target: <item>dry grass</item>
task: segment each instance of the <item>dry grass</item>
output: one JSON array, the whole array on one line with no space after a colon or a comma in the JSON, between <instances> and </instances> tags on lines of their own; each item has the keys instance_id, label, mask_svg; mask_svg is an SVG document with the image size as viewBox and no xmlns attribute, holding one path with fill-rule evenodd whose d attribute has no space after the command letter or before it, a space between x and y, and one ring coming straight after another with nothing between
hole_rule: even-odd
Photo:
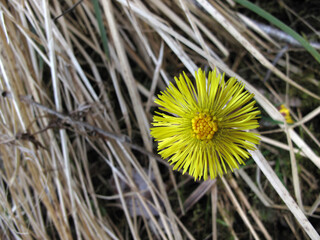
<instances>
[{"instance_id":1,"label":"dry grass","mask_svg":"<svg viewBox=\"0 0 320 240\"><path fill-rule=\"evenodd\" d=\"M85 0L58 19L52 20L78 2L73 0L61 1L12 0L0 2L1 39L0 80L2 95L0 100L1 136L0 183L0 239L221 239L230 238L239 239L306 238L318 239L320 203L318 179L320 165L318 133L315 125L319 119L319 66L312 57L298 48L288 51L276 67L271 62L283 46L260 30L250 19L240 14L241 10L231 1L178 1L102 0L98 5L107 35L108 49L99 28L99 14L93 5L99 0ZM263 113L261 122L262 144L252 155L255 162L235 172L212 181L194 182L188 175L182 176L156 155L155 146L149 134L155 94L184 69L191 76L198 67L207 68L217 67L229 76L235 76L246 84L246 88L253 93ZM284 119L276 107L280 102L290 106L295 121L293 125L283 124ZM295 95L310 104L294 105ZM262 82L267 68L273 73L268 81ZM294 50L300 50L306 56L301 60ZM315 68L309 70L304 61ZM308 69L309 77L304 76Z\"/></svg>"}]
</instances>

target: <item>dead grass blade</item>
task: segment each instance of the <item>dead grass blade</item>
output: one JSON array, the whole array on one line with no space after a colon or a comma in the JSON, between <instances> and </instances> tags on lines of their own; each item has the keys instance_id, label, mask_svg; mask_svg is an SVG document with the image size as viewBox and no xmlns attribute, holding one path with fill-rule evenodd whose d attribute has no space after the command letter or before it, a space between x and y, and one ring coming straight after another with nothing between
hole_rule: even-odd
<instances>
[{"instance_id":1,"label":"dead grass blade","mask_svg":"<svg viewBox=\"0 0 320 240\"><path fill-rule=\"evenodd\" d=\"M317 154L319 145L316 121L320 112L317 90L319 72L308 58L301 60L297 49L288 48L286 61L279 59L276 68L272 61L284 45L260 30L255 22L243 13L233 1L176 1L162 0L142 1L138 0L68 1L19 1L13 0L0 2L0 234L1 239L177 239L260 238L270 239L275 236L261 213L271 207L291 237L318 239L316 227L320 201L317 171L320 167L320 158ZM235 171L235 178L230 175L205 182L195 182L188 176L172 170L169 163L157 155L149 131L156 95L165 89L175 76L184 71L190 76L200 67L206 69L215 67L245 84L247 90L254 93L264 118L270 118L271 127L261 121L262 133L260 150L251 152L255 162ZM285 120L276 106L286 102L295 123L291 125L283 124ZM290 106L293 94L303 95L301 106ZM290 9L289 13L314 31L304 18ZM266 69L271 71L268 82L263 82ZM291 191L297 200L298 206L291 196ZM281 162L276 162L281 154Z\"/></svg>"}]
</instances>

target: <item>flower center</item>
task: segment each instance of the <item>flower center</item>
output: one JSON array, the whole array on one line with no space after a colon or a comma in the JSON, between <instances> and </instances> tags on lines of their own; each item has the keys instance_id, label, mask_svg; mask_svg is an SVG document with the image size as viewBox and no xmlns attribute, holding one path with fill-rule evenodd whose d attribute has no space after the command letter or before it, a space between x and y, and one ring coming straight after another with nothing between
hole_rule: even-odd
<instances>
[{"instance_id":1,"label":"flower center","mask_svg":"<svg viewBox=\"0 0 320 240\"><path fill-rule=\"evenodd\" d=\"M201 140L208 140L212 139L214 134L218 131L218 128L216 120L217 120L216 117L211 117L210 115L202 113L200 113L192 119L192 124L193 134L192 132L193 137L198 139Z\"/></svg>"}]
</instances>

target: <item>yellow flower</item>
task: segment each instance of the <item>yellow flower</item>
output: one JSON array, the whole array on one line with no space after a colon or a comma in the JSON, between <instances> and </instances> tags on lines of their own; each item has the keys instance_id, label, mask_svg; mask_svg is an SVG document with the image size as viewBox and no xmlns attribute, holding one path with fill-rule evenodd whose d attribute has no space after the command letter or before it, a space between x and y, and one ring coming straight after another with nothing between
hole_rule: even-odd
<instances>
[{"instance_id":1,"label":"yellow flower","mask_svg":"<svg viewBox=\"0 0 320 240\"><path fill-rule=\"evenodd\" d=\"M287 109L283 103L279 108L279 112L283 115L285 119L288 124L293 124L294 122L291 117L290 112L288 108Z\"/></svg>"},{"instance_id":2,"label":"yellow flower","mask_svg":"<svg viewBox=\"0 0 320 240\"><path fill-rule=\"evenodd\" d=\"M233 171L234 168L239 168L238 164L244 164L243 159L249 158L250 156L246 149L254 150L254 144L259 144L259 134L245 131L259 127L257 116L260 112L255 106L255 101L251 101L254 95L249 93L244 89L244 85L238 82L235 78L230 78L226 83L222 75L217 76L216 71L210 72L207 79L204 72L200 69L195 74L196 82L195 87L185 73L179 75L179 79L175 77L176 85L170 83L168 88L160 94L155 101L160 107L161 112L157 112L153 119L151 134L158 143L158 150L160 155L164 158L169 158L169 162L175 165L173 169L183 169L183 175L186 171L197 180L202 178L207 181L209 172L211 180L217 176L227 172L227 166Z\"/></svg>"}]
</instances>

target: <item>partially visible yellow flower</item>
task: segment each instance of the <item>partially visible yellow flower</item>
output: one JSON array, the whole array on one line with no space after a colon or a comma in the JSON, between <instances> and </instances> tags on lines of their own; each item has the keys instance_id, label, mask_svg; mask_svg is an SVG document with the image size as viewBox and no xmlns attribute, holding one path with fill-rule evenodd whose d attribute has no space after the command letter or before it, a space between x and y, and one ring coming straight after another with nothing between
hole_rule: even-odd
<instances>
[{"instance_id":1,"label":"partially visible yellow flower","mask_svg":"<svg viewBox=\"0 0 320 240\"><path fill-rule=\"evenodd\" d=\"M260 112L255 105L255 101L251 101L254 96L246 91L243 84L238 82L233 76L226 83L223 76L216 74L216 70L210 71L207 80L204 72L200 69L195 74L196 81L194 85L184 72L178 79L175 76L176 86L170 83L168 88L158 96L154 103L159 104L161 112L157 112L153 119L151 134L158 143L158 150L160 155L164 158L169 158L169 162L175 165L173 169L183 169L183 175L186 171L197 180L202 178L207 181L209 172L211 180L217 176L227 172L227 166L231 169L239 168L238 164L244 164L243 159L249 158L250 156L246 149L254 150L254 144L259 144L259 134L246 131L259 127L257 119Z\"/></svg>"},{"instance_id":2,"label":"partially visible yellow flower","mask_svg":"<svg viewBox=\"0 0 320 240\"><path fill-rule=\"evenodd\" d=\"M284 104L282 104L279 109L279 112L283 115L285 119L288 124L293 124L294 122L291 117L290 112L288 108L286 108Z\"/></svg>"}]
</instances>

